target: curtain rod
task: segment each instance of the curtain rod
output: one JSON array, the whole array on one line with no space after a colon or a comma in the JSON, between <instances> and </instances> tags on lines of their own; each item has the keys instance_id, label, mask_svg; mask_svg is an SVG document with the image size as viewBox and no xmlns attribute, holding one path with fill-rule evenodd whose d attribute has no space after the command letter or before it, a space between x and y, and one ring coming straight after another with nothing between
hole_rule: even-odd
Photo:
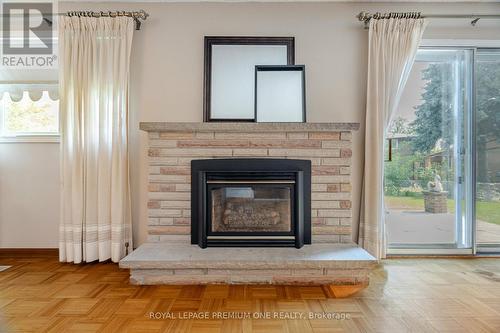
<instances>
[{"instance_id":1,"label":"curtain rod","mask_svg":"<svg viewBox=\"0 0 500 333\"><path fill-rule=\"evenodd\" d=\"M356 16L360 22L364 22L366 28L368 26L370 19L378 19L401 18L441 18L445 19L460 18L466 18L471 19L471 25L475 26L477 22L481 19L500 19L500 14L439 14L432 14L424 15L419 12L397 12L381 13L377 12L374 14L367 12L361 12Z\"/></svg>"},{"instance_id":2,"label":"curtain rod","mask_svg":"<svg viewBox=\"0 0 500 333\"><path fill-rule=\"evenodd\" d=\"M53 21L44 16L67 16L71 17L75 16L80 17L93 17L97 18L102 17L109 17L113 18L118 17L129 17L133 18L136 24L136 30L140 30L142 22L139 20L145 20L151 15L142 9L138 11L80 11L71 11L59 13L42 13L43 19L50 26L52 26ZM2 14L1 17L22 16L28 16L31 14Z\"/></svg>"}]
</instances>

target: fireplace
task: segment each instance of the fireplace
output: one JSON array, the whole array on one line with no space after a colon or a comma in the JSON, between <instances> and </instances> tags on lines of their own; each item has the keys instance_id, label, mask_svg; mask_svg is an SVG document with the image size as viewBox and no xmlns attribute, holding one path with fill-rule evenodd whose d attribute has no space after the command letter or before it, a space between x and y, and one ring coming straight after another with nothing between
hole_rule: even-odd
<instances>
[{"instance_id":1,"label":"fireplace","mask_svg":"<svg viewBox=\"0 0 500 333\"><path fill-rule=\"evenodd\" d=\"M306 244L311 244L311 164L310 160L272 159L222 159L192 160L191 165L191 243L204 248L212 246L264 246L268 247L287 246L299 248Z\"/></svg>"}]
</instances>

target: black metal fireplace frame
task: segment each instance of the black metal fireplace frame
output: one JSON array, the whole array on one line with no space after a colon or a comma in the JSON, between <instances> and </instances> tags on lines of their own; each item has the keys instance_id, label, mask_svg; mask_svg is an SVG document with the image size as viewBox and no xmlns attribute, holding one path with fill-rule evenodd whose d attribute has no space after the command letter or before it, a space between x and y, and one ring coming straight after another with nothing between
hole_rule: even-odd
<instances>
[{"instance_id":1,"label":"black metal fireplace frame","mask_svg":"<svg viewBox=\"0 0 500 333\"><path fill-rule=\"evenodd\" d=\"M197 244L203 248L210 246L228 247L232 246L245 247L282 247L289 246L299 248L306 244L311 244L311 162L307 160L281 159L264 159L260 158L252 159L215 159L195 160L191 161L191 244ZM294 209L292 216L292 232L293 238L284 239L268 237L250 239L238 238L210 240L208 226L210 214L207 205L209 180L227 181L244 179L240 186L247 184L243 181L262 180L284 181L293 179L295 181L291 200L296 199L292 201ZM282 236L283 232L266 232L265 236ZM241 233L225 233L229 236L245 236ZM256 232L253 236L264 236Z\"/></svg>"},{"instance_id":2,"label":"black metal fireplace frame","mask_svg":"<svg viewBox=\"0 0 500 333\"><path fill-rule=\"evenodd\" d=\"M292 209L291 214L291 231L273 232L252 232L252 235L257 236L295 236L296 220L296 214L295 209ZM213 235L216 236L244 236L248 234L247 232L221 232L213 231L211 228L212 221L211 220L212 217L211 214L207 214L206 218L207 232L207 236ZM211 184L207 184L207 202L212 202L210 193L212 189L220 188L221 186ZM283 184L287 187L291 189L291 196L290 198L291 202L295 202L295 193L296 191L295 184ZM248 185L252 185L249 183L242 183L240 184L225 184L221 187L239 187ZM259 186L270 187L275 184L264 183L266 184L259 184Z\"/></svg>"}]
</instances>

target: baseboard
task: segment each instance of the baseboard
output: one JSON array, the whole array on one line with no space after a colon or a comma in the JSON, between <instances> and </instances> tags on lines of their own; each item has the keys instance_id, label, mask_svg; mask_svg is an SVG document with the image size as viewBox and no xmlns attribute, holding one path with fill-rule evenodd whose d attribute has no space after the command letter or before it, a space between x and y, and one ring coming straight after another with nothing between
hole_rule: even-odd
<instances>
[{"instance_id":1,"label":"baseboard","mask_svg":"<svg viewBox=\"0 0 500 333\"><path fill-rule=\"evenodd\" d=\"M59 255L59 250L56 248L0 248L0 256L7 257L23 257L27 256L32 257L53 257Z\"/></svg>"}]
</instances>

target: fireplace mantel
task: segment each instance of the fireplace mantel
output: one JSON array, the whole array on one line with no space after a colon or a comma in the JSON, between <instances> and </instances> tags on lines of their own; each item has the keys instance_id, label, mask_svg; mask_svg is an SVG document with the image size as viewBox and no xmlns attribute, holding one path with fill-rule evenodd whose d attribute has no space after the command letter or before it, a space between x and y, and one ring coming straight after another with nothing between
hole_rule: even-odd
<instances>
[{"instance_id":1,"label":"fireplace mantel","mask_svg":"<svg viewBox=\"0 0 500 333\"><path fill-rule=\"evenodd\" d=\"M354 131L359 129L359 123L349 122L321 123L269 123L235 122L147 122L140 122L140 129L149 132L184 132L188 131L199 132L211 132L215 131L230 132L320 132L343 131Z\"/></svg>"}]
</instances>

